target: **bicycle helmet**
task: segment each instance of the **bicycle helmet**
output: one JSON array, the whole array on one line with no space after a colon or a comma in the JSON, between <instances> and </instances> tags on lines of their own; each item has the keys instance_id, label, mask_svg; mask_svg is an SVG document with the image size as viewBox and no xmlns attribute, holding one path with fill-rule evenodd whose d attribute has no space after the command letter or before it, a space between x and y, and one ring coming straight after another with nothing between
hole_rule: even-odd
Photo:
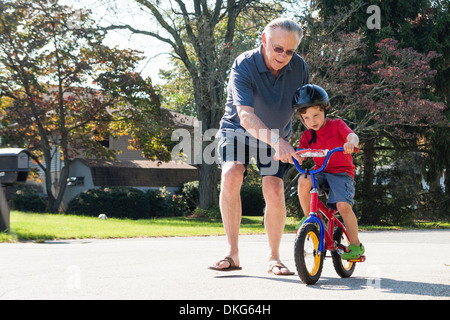
<instances>
[{"instance_id":1,"label":"bicycle helmet","mask_svg":"<svg viewBox=\"0 0 450 320\"><path fill-rule=\"evenodd\" d=\"M317 106L315 105L323 106L326 111L330 103L329 102L329 98L327 92L321 87L317 85L311 84L307 84L302 87L297 89L295 94L293 98L292 107L294 111L311 106Z\"/></svg>"}]
</instances>

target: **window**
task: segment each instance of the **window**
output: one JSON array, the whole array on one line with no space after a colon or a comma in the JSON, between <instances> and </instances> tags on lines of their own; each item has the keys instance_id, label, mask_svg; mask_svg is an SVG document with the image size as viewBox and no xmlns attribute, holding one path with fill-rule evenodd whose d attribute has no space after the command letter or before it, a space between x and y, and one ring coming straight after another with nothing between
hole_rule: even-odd
<instances>
[{"instance_id":1,"label":"window","mask_svg":"<svg viewBox=\"0 0 450 320\"><path fill-rule=\"evenodd\" d=\"M71 177L67 179L67 186L73 186L71 187L78 186L84 186L84 177Z\"/></svg>"}]
</instances>

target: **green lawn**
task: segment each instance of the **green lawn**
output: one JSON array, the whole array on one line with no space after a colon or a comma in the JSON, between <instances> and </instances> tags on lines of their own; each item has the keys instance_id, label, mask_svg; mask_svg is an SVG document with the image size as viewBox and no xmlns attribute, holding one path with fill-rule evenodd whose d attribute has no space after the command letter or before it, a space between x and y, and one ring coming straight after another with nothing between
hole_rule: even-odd
<instances>
[{"instance_id":1,"label":"green lawn","mask_svg":"<svg viewBox=\"0 0 450 320\"><path fill-rule=\"evenodd\" d=\"M122 238L155 237L225 235L221 220L201 219L194 219L183 217L157 218L148 220L111 219L101 220L95 217L88 217L58 214L47 214L27 213L12 211L10 221L11 233L0 233L0 242L10 242L32 240L40 241L62 239L76 239L95 238L99 239ZM262 217L242 217L241 234L261 234L266 233L262 224ZM296 220L289 217L286 226L286 233L295 231Z\"/></svg>"},{"instance_id":2,"label":"green lawn","mask_svg":"<svg viewBox=\"0 0 450 320\"><path fill-rule=\"evenodd\" d=\"M47 214L27 213L12 211L10 222L11 231L7 233L0 233L0 242L11 242L32 240L37 241L68 239L85 239L89 238L104 239L123 238L189 236L200 236L225 235L221 220L201 219L195 219L183 217L158 218L146 220L113 219L101 220L95 217L88 217L58 214ZM417 222L414 226L392 226L388 227L368 226L360 226L360 230L396 230L418 228L450 228L450 223ZM262 224L262 217L243 217L240 230L241 234L264 234L265 230ZM299 221L289 216L286 223L285 232L295 232L295 227Z\"/></svg>"}]
</instances>

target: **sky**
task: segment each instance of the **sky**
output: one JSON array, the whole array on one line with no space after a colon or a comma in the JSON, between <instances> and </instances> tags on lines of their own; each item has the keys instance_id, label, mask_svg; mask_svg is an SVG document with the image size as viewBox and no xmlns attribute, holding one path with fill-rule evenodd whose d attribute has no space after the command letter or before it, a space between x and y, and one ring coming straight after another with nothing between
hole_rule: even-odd
<instances>
[{"instance_id":1,"label":"sky","mask_svg":"<svg viewBox=\"0 0 450 320\"><path fill-rule=\"evenodd\" d=\"M136 28L153 31L157 30L157 24L149 19L150 14L143 12L133 0L60 0L61 4L71 6L75 9L83 7L92 10L93 18L102 26L107 26L113 24L128 24ZM148 36L132 34L125 30L109 31L104 43L112 47L117 46L122 49L135 49L143 52L146 57L140 64L137 71L141 72L144 77L151 77L153 84L162 84L163 82L158 75L160 69L166 70L170 69L168 52L172 49L170 46Z\"/></svg>"},{"instance_id":2,"label":"sky","mask_svg":"<svg viewBox=\"0 0 450 320\"><path fill-rule=\"evenodd\" d=\"M92 17L102 26L108 26L113 24L122 25L128 24L137 29L153 31L154 32L159 30L160 34L164 34L164 32L157 22L153 21L150 13L144 11L144 7L137 4L135 0L59 0L60 4L70 6L75 9L80 8L86 8L92 10ZM173 50L169 45L151 37L143 35L137 35L125 30L114 30L109 32L105 40L105 44L113 47L117 46L121 49L135 49L143 52L146 58L141 62L136 71L141 72L144 77L151 77L153 84L162 84L165 82L159 78L159 69L170 70L169 59L169 53ZM160 7L170 3L168 1L160 0Z\"/></svg>"}]
</instances>

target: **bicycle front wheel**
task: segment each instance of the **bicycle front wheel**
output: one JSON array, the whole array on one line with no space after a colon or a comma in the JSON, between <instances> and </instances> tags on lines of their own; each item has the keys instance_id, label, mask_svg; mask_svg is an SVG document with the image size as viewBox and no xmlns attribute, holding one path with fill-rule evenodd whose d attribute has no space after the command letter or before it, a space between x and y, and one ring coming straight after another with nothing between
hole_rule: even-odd
<instances>
[{"instance_id":1,"label":"bicycle front wheel","mask_svg":"<svg viewBox=\"0 0 450 320\"><path fill-rule=\"evenodd\" d=\"M323 254L318 253L320 234L315 224L310 223L303 224L296 237L294 250L295 262L297 271L300 278L304 283L309 285L314 284L318 281L321 275L323 266Z\"/></svg>"}]
</instances>

